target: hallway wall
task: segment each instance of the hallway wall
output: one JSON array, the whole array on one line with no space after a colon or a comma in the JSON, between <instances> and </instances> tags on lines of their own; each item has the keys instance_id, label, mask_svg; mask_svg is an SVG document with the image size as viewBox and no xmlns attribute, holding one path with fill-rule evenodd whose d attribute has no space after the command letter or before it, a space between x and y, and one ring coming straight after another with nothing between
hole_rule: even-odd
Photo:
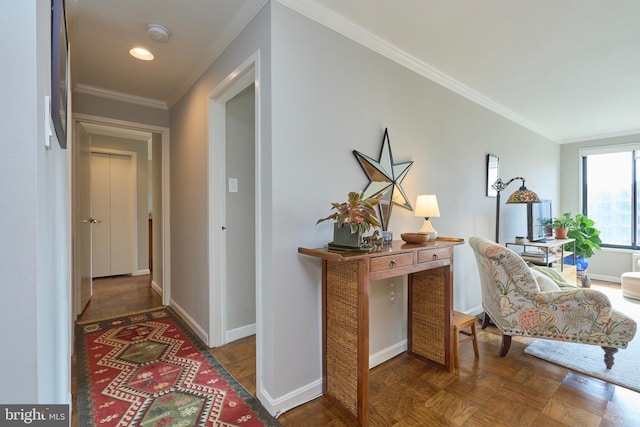
<instances>
[{"instance_id":1,"label":"hallway wall","mask_svg":"<svg viewBox=\"0 0 640 427\"><path fill-rule=\"evenodd\" d=\"M316 224L317 219L329 215L331 202L345 201L348 192L362 190L369 182L351 152L357 150L376 159L380 152L384 130L388 128L394 162L415 161L402 185L413 206L418 194L437 194L441 216L430 220L440 236L468 238L475 235L491 238L494 234L496 198L486 197L486 154L492 153L500 156L500 177L525 176L528 187L544 198L559 200L560 148L557 144L461 96L392 60L276 2L272 2L272 44L273 236L273 296L274 326L270 344L277 351L269 370L277 374L270 392L279 397L294 393L301 399L312 390L321 391L321 263L316 259L297 254L296 247L318 248L332 240L332 223ZM369 291L372 307L371 343L380 350L400 345L406 318L400 301L391 306L387 303L388 286L383 282L372 284ZM467 244L455 248L454 288L453 305L459 311L478 310L481 300L479 278L472 252ZM502 205L501 241L526 231L526 205ZM423 221L411 211L395 206L388 226L398 241L402 232L417 230ZM515 181L509 189L513 192L518 188Z\"/></svg>"},{"instance_id":2,"label":"hallway wall","mask_svg":"<svg viewBox=\"0 0 640 427\"><path fill-rule=\"evenodd\" d=\"M50 96L51 2L26 0L4 4L0 19L0 50L4 59L0 71L0 87L7 102L0 103L0 127L2 131L3 149L0 159L0 218L0 269L4 283L0 288L0 315L3 322L0 380L0 400L3 404L34 403L70 403L71 352L70 267L70 231L69 150L62 150L55 137L49 138L45 131L49 120L45 118L46 96ZM49 150L44 146L49 140L51 145Z\"/></svg>"}]
</instances>

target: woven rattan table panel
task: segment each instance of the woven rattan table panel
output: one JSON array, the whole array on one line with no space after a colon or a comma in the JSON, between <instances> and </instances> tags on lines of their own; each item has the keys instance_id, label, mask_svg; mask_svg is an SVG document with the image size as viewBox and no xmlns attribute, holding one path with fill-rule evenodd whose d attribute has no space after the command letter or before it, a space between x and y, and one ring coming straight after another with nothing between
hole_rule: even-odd
<instances>
[{"instance_id":1,"label":"woven rattan table panel","mask_svg":"<svg viewBox=\"0 0 640 427\"><path fill-rule=\"evenodd\" d=\"M395 241L379 250L366 253L338 252L325 249L298 248L299 253L323 259L323 388L327 397L347 414L353 417L359 426L368 426L369 412L369 282L408 275L413 292L410 292L409 331L410 353L445 369L451 371L451 334L453 271L453 246L464 243L463 239L446 238L439 239L418 245Z\"/></svg>"},{"instance_id":2,"label":"woven rattan table panel","mask_svg":"<svg viewBox=\"0 0 640 427\"><path fill-rule=\"evenodd\" d=\"M412 335L412 347L410 351L444 365L446 361L445 335L447 331L446 321L448 314L445 294L446 288L446 274L437 274L435 270L428 270L412 274L412 311L410 315L412 319L411 331Z\"/></svg>"},{"instance_id":3,"label":"woven rattan table panel","mask_svg":"<svg viewBox=\"0 0 640 427\"><path fill-rule=\"evenodd\" d=\"M327 271L326 310L326 340L332 344L326 347L326 369L328 374L326 378L326 392L339 400L357 418L357 402L358 322L358 262L344 263L329 262Z\"/></svg>"}]
</instances>

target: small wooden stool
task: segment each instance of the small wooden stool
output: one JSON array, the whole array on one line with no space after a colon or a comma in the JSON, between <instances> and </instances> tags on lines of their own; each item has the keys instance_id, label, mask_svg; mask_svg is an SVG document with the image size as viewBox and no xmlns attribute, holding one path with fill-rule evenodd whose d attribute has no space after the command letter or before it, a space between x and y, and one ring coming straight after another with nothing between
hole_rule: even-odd
<instances>
[{"instance_id":1,"label":"small wooden stool","mask_svg":"<svg viewBox=\"0 0 640 427\"><path fill-rule=\"evenodd\" d=\"M454 325L454 367L459 368L459 361L460 345L469 341L473 342L475 357L479 357L476 332L476 327L477 317L469 315L460 312L454 311L453 323ZM460 340L460 333L467 337L461 340ZM470 326L470 331L464 330L464 329Z\"/></svg>"}]
</instances>

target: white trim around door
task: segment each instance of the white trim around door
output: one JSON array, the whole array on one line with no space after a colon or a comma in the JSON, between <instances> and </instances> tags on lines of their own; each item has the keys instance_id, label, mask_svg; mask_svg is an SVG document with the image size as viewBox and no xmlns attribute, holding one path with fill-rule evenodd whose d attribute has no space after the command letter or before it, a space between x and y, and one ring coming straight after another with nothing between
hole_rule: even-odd
<instances>
[{"instance_id":1,"label":"white trim around door","mask_svg":"<svg viewBox=\"0 0 640 427\"><path fill-rule=\"evenodd\" d=\"M162 143L161 188L162 194L162 222L160 225L162 232L162 266L154 266L154 269L158 268L162 268L162 285L152 283L153 287L162 294L162 299L163 305L170 305L171 297L171 280L170 262L171 258L170 247L170 141L170 132L168 128L141 123L125 121L121 120L92 115L80 114L73 114L73 123L88 123L114 127L130 130L141 131L159 134L161 135ZM73 282L74 292L79 283L79 272L76 270L75 261L76 254L74 254ZM77 233L72 229L74 244L77 247L76 237Z\"/></svg>"},{"instance_id":2,"label":"white trim around door","mask_svg":"<svg viewBox=\"0 0 640 427\"><path fill-rule=\"evenodd\" d=\"M254 83L255 99L255 148L254 152L255 168L255 225L256 313L256 392L261 395L262 351L262 255L260 249L262 245L262 225L261 172L262 168L261 149L261 126L260 56L258 51L249 57L246 61L227 76L209 95L209 169L209 272L210 290L209 313L209 347L217 347L227 342L225 273L226 258L224 226L226 185L225 164L226 157L225 150L226 137L225 124L225 115L226 103Z\"/></svg>"}]
</instances>

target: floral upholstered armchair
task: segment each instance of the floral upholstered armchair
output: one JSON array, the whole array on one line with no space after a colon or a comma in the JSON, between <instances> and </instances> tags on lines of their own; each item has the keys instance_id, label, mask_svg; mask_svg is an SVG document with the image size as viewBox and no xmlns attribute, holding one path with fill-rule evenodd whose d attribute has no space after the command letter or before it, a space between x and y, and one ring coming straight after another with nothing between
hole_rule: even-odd
<instances>
[{"instance_id":1,"label":"floral upholstered armchair","mask_svg":"<svg viewBox=\"0 0 640 427\"><path fill-rule=\"evenodd\" d=\"M482 290L482 305L485 311L485 317L482 328L486 328L490 319L496 325L503 335L500 356L505 357L509 349L512 336L524 336L596 345L601 346L605 350L604 360L608 370L614 365L614 354L620 348L625 349L636 333L636 322L624 314L612 308L608 297L597 290L580 288L568 283L554 269L543 267L529 268L523 259L510 249L483 238L471 237L468 242L474 251L480 275Z\"/></svg>"}]
</instances>

